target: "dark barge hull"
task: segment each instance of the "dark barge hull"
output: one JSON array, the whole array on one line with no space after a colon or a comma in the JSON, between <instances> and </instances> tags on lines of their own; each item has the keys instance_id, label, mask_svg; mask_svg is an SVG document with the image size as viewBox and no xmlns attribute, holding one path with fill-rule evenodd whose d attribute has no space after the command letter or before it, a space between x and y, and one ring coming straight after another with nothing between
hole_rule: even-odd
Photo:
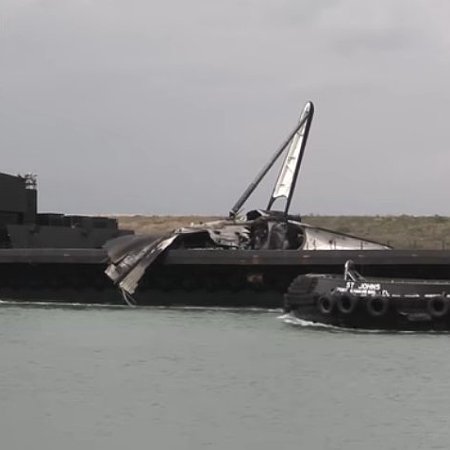
<instances>
[{"instance_id":1,"label":"dark barge hull","mask_svg":"<svg viewBox=\"0 0 450 450\"><path fill-rule=\"evenodd\" d=\"M342 274L345 262L351 259L362 276L434 279L450 280L450 251L372 250L368 251L334 250L299 251L295 250L234 250L200 249L196 250L169 250L146 272L134 297L139 305L169 306L174 305L199 306L279 308L283 306L283 297L292 281L299 275L310 273ZM111 304L122 304L123 300L119 290L104 273L108 263L108 258L104 249L0 249L0 300L47 301Z\"/></svg>"}]
</instances>

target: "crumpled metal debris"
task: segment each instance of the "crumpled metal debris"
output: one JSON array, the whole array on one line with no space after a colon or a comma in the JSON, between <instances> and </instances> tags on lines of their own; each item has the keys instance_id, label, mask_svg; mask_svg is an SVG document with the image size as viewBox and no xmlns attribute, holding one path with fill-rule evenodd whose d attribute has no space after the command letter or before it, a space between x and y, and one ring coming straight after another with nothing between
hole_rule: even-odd
<instances>
[{"instance_id":1,"label":"crumpled metal debris","mask_svg":"<svg viewBox=\"0 0 450 450\"><path fill-rule=\"evenodd\" d=\"M134 293L139 283L149 266L167 249L178 244L183 246L183 240L186 236L207 235L211 241L211 246L227 249L247 248L250 242L250 232L248 224L241 224L229 221L220 221L207 224L181 228L167 235L157 238L153 236L124 236L110 241L104 246L109 258L109 264L105 272L115 284L130 295Z\"/></svg>"},{"instance_id":2,"label":"crumpled metal debris","mask_svg":"<svg viewBox=\"0 0 450 450\"><path fill-rule=\"evenodd\" d=\"M109 259L109 264L105 272L120 289L131 295L135 292L141 279L152 264L169 248L194 248L198 249L215 248L224 250L294 250L298 251L313 250L372 250L389 249L390 247L380 243L306 224L295 218L289 218L279 215L268 215L263 211L253 211L248 214L252 219L242 220L223 220L181 228L160 237L151 236L127 235L108 242L105 246Z\"/></svg>"}]
</instances>

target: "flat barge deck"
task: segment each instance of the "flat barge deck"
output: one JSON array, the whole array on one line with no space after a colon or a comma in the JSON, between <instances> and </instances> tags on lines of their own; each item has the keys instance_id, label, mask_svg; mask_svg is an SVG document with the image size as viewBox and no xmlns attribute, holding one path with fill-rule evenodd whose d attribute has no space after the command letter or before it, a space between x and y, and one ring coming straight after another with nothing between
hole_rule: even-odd
<instances>
[{"instance_id":1,"label":"flat barge deck","mask_svg":"<svg viewBox=\"0 0 450 450\"><path fill-rule=\"evenodd\" d=\"M213 249L200 249L184 250L169 250L162 256L160 265L166 266L187 265L210 265L265 266L305 266L309 267L342 265L349 259L353 260L356 265L368 266L372 269L377 266L384 267L390 265L421 266L420 271L429 270L426 266L432 265L437 267L448 266L449 272L446 278L450 278L450 250L373 250L369 251L349 250L307 250L300 252L296 250L238 250L220 251ZM12 263L36 265L53 263L64 264L87 264L106 265L108 261L107 252L103 249L65 249L25 248L23 249L0 249L0 264Z\"/></svg>"}]
</instances>

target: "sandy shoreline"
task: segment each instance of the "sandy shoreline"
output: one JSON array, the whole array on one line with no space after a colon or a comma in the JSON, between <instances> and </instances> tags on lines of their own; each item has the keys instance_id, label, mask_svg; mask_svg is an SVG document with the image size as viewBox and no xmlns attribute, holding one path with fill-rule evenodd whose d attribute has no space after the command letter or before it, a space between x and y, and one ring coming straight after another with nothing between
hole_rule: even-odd
<instances>
[{"instance_id":1,"label":"sandy shoreline","mask_svg":"<svg viewBox=\"0 0 450 450\"><path fill-rule=\"evenodd\" d=\"M315 225L387 243L397 248L428 249L450 249L450 217L438 216L427 216L419 217L403 215L399 216L317 216L303 216L304 222ZM138 233L161 234L177 228L195 223L207 222L220 219L220 216L163 216L131 215L124 216L116 215L121 229L132 229Z\"/></svg>"}]
</instances>

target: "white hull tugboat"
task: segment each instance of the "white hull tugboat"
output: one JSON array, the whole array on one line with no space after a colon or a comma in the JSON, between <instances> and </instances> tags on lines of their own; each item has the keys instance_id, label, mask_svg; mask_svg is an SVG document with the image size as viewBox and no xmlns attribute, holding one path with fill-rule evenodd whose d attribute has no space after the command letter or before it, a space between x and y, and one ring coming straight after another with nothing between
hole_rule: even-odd
<instances>
[{"instance_id":1,"label":"white hull tugboat","mask_svg":"<svg viewBox=\"0 0 450 450\"><path fill-rule=\"evenodd\" d=\"M426 280L414 279L364 278L353 268L353 261L346 261L344 275L328 274L307 274L298 276L291 284L285 296L285 311L293 316L304 320L346 328L406 331L450 331L450 280Z\"/></svg>"}]
</instances>

